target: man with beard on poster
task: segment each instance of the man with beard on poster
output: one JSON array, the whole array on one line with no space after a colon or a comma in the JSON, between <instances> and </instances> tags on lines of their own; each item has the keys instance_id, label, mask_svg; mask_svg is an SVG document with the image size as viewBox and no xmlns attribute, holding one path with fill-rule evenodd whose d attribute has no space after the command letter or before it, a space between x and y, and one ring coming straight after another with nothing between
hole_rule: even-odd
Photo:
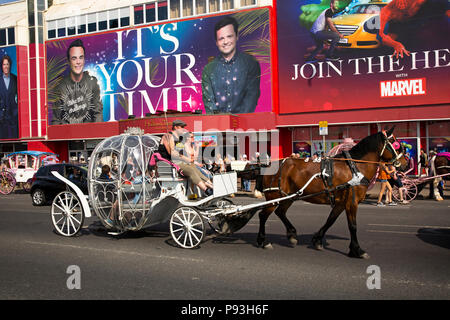
<instances>
[{"instance_id":1,"label":"man with beard on poster","mask_svg":"<svg viewBox=\"0 0 450 320\"><path fill-rule=\"evenodd\" d=\"M1 60L0 94L0 139L5 139L18 138L18 126L17 81L17 76L11 73L12 60L6 53Z\"/></svg>"},{"instance_id":2,"label":"man with beard on poster","mask_svg":"<svg viewBox=\"0 0 450 320\"><path fill-rule=\"evenodd\" d=\"M100 97L100 90L96 77L90 75L87 71L83 71L85 63L85 49L81 40L77 39L70 44L67 50L67 57L70 69L69 74L63 78L56 89L58 98L55 102L52 109L53 113L51 125L61 124L99 122L103 121L103 106Z\"/></svg>"},{"instance_id":3,"label":"man with beard on poster","mask_svg":"<svg viewBox=\"0 0 450 320\"><path fill-rule=\"evenodd\" d=\"M323 11L316 20L313 25L310 31L316 46L314 50L306 59L307 62L315 62L315 57L322 49L325 41L331 40L330 46L326 54L326 59L328 60L335 61L339 59L334 56L335 47L339 40L344 37L336 28L332 20L333 15L337 12L339 4L337 0L330 0L330 7Z\"/></svg>"}]
</instances>

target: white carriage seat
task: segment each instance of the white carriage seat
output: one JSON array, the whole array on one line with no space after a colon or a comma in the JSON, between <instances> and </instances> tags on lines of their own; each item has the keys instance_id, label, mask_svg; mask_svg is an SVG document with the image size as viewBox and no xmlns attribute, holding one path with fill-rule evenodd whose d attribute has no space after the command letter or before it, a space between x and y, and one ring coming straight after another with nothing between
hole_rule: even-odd
<instances>
[{"instance_id":1,"label":"white carriage seat","mask_svg":"<svg viewBox=\"0 0 450 320\"><path fill-rule=\"evenodd\" d=\"M186 177L184 176L180 167L174 163L164 158L158 153L154 152L152 155L149 164L152 167L156 167L157 175L157 179L161 181L167 180L176 181L183 181Z\"/></svg>"},{"instance_id":2,"label":"white carriage seat","mask_svg":"<svg viewBox=\"0 0 450 320\"><path fill-rule=\"evenodd\" d=\"M157 175L157 180L163 183L169 183L169 185L175 182L181 182L184 184L186 192L186 196L196 193L197 195L201 195L202 193L201 189L197 186L192 186L189 180L183 173L180 167L176 164L162 157L158 152L153 153L149 162L150 167L156 167Z\"/></svg>"}]
</instances>

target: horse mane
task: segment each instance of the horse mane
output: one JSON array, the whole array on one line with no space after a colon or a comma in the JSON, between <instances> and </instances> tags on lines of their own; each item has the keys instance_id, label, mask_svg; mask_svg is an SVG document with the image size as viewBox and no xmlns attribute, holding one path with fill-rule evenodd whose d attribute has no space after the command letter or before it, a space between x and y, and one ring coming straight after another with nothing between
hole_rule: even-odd
<instances>
[{"instance_id":1,"label":"horse mane","mask_svg":"<svg viewBox=\"0 0 450 320\"><path fill-rule=\"evenodd\" d=\"M383 135L380 131L378 133L368 136L363 139L351 149L349 150L350 156L354 159L360 159L366 155L367 153L375 151L378 146L383 143ZM335 156L335 158L342 158L344 154L340 153Z\"/></svg>"}]
</instances>

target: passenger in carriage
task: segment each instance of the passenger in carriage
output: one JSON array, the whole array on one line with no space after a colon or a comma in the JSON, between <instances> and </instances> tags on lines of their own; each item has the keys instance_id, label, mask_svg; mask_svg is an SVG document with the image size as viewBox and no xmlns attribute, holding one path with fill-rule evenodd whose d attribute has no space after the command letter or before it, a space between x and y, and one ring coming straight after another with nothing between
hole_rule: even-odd
<instances>
[{"instance_id":1,"label":"passenger in carriage","mask_svg":"<svg viewBox=\"0 0 450 320\"><path fill-rule=\"evenodd\" d=\"M186 156L194 160L193 164L194 163L199 171L209 179L212 179L212 174L205 168L203 163L198 162L198 157L200 152L199 143L195 141L194 140L194 134L190 131L189 134L187 142L185 145L184 153L185 151Z\"/></svg>"},{"instance_id":2,"label":"passenger in carriage","mask_svg":"<svg viewBox=\"0 0 450 320\"><path fill-rule=\"evenodd\" d=\"M102 166L102 172L99 177L100 180L111 181L110 168L109 166L105 164L105 165Z\"/></svg>"},{"instance_id":3,"label":"passenger in carriage","mask_svg":"<svg viewBox=\"0 0 450 320\"><path fill-rule=\"evenodd\" d=\"M194 161L191 157L184 154L184 146L185 142L182 136L187 132L184 128L187 124L181 120L175 120L172 124L172 131L164 135L161 140L158 151L162 157L174 163L180 167L183 172L183 175L187 177L191 183L198 186L208 196L213 194L212 185L209 179L199 171L199 169L195 166Z\"/></svg>"}]
</instances>

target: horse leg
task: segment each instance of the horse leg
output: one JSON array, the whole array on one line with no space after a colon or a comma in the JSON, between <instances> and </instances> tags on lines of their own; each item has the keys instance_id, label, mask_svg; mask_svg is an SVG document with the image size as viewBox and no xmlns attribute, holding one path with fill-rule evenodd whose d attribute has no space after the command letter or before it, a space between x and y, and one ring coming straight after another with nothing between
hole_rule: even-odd
<instances>
[{"instance_id":1,"label":"horse leg","mask_svg":"<svg viewBox=\"0 0 450 320\"><path fill-rule=\"evenodd\" d=\"M264 208L259 214L260 226L259 231L257 237L257 243L258 247L268 248L266 249L272 248L271 243L267 242L265 238L265 224L267 220L271 213L275 210L277 206L271 206L273 207Z\"/></svg>"},{"instance_id":2,"label":"horse leg","mask_svg":"<svg viewBox=\"0 0 450 320\"><path fill-rule=\"evenodd\" d=\"M327 230L331 227L342 212L343 212L344 208L336 203L329 215L326 222L320 229L317 233L315 233L312 239L312 244L314 248L318 250L322 250L323 248L323 239Z\"/></svg>"},{"instance_id":3,"label":"horse leg","mask_svg":"<svg viewBox=\"0 0 450 320\"><path fill-rule=\"evenodd\" d=\"M283 223L286 228L287 236L287 238L292 246L296 246L298 242L296 229L295 228L287 218L286 213L290 206L292 205L293 201L285 201L279 205L275 211L275 213L280 219Z\"/></svg>"},{"instance_id":4,"label":"horse leg","mask_svg":"<svg viewBox=\"0 0 450 320\"><path fill-rule=\"evenodd\" d=\"M357 238L357 226L356 222L357 204L351 204L346 210L348 225L351 237L350 247L349 245L350 250L348 256L351 257L361 258L365 259L369 259L369 256L364 250L363 251L359 245Z\"/></svg>"}]
</instances>

